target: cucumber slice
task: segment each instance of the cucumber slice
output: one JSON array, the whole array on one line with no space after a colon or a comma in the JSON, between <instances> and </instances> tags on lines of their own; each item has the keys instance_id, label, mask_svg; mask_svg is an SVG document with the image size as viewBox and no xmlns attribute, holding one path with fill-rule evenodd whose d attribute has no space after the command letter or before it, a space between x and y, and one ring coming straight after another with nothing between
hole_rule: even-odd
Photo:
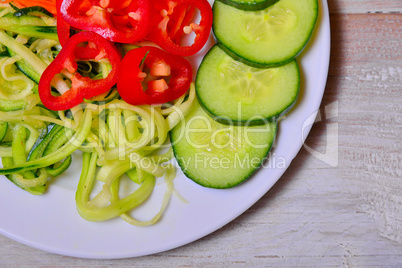
<instances>
[{"instance_id":1,"label":"cucumber slice","mask_svg":"<svg viewBox=\"0 0 402 268\"><path fill-rule=\"evenodd\" d=\"M274 68L262 69L249 66L233 59L222 50L219 45L215 45L207 54L204 58L199 68L196 79L196 90L199 101L206 111L215 117L221 123L226 124L235 122L244 125L261 125L280 117L291 109L297 98L299 90L300 78L299 69L295 60L285 65Z\"/></svg>"},{"instance_id":2,"label":"cucumber slice","mask_svg":"<svg viewBox=\"0 0 402 268\"><path fill-rule=\"evenodd\" d=\"M268 67L279 66L287 63L297 56L304 47L310 37L316 21L318 13L318 5L317 0L282 0L267 8L260 11L246 11L235 8L218 1L215 1L213 8L214 15L213 30L217 40L224 44L231 56L240 58L240 60L252 66L265 68Z\"/></svg>"},{"instance_id":3,"label":"cucumber slice","mask_svg":"<svg viewBox=\"0 0 402 268\"><path fill-rule=\"evenodd\" d=\"M230 5L239 9L246 10L255 11L259 10L264 9L274 4L280 0L218 0L228 5Z\"/></svg>"},{"instance_id":4,"label":"cucumber slice","mask_svg":"<svg viewBox=\"0 0 402 268\"><path fill-rule=\"evenodd\" d=\"M262 126L255 127L237 126L230 126L221 124L214 120L196 103L195 107L171 132L171 141L175 157L179 165L186 176L195 182L205 187L222 189L233 187L241 183L251 176L262 164L267 156L272 146L276 133L277 126L275 122Z\"/></svg>"}]
</instances>

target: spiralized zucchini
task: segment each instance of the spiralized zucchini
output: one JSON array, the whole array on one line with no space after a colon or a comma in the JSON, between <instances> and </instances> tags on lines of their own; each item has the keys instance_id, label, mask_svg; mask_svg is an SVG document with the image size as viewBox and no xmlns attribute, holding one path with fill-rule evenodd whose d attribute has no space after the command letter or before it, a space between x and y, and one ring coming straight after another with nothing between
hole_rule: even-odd
<instances>
[{"instance_id":1,"label":"spiralized zucchini","mask_svg":"<svg viewBox=\"0 0 402 268\"><path fill-rule=\"evenodd\" d=\"M37 91L37 86L31 79L18 69L16 62L22 60L40 74L58 53L61 48L59 43L51 39L36 38L0 30L0 48L12 47L13 56L0 56L0 123L5 133L0 141L0 155L3 165L0 174L5 176L23 190L36 195L44 193L53 176L59 176L68 168L72 161L72 153L78 150L83 152L83 166L76 194L76 204L79 214L85 219L91 221L101 221L119 217L133 225L143 226L153 224L159 220L169 201L174 190L173 181L176 169L169 161L174 157L168 140L170 131L192 109L196 95L193 83L187 94L170 103L154 106L133 106L121 100L115 88L106 93L86 101L70 110L57 112L49 111L41 104ZM130 211L147 200L153 191L159 177L164 177L166 189L160 208L151 219L144 221L137 220L130 216ZM87 61L79 62L81 74L93 77L106 77L111 67L107 62L94 63ZM121 183L122 176L127 176L136 190L124 197L120 197ZM68 89L68 77L59 76L52 85L62 94ZM8 5L1 4L0 9L0 19L15 10ZM97 182L103 184L102 188L98 193L94 193L93 185Z\"/></svg>"},{"instance_id":2,"label":"spiralized zucchini","mask_svg":"<svg viewBox=\"0 0 402 268\"><path fill-rule=\"evenodd\" d=\"M0 88L0 98L11 100L19 100L23 99L32 93L32 89L34 88L34 82L27 77L19 71L18 71L14 63L21 58L17 56L12 57L4 57L0 59L0 84L2 85Z\"/></svg>"}]
</instances>

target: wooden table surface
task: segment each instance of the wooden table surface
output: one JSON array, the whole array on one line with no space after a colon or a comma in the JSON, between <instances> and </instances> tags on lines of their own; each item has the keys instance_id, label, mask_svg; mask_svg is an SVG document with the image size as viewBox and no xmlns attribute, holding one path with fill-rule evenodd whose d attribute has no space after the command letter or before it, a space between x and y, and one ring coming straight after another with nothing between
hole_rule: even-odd
<instances>
[{"instance_id":1,"label":"wooden table surface","mask_svg":"<svg viewBox=\"0 0 402 268\"><path fill-rule=\"evenodd\" d=\"M330 70L326 90L320 112L321 118L314 126L303 148L279 182L260 200L242 215L221 229L197 241L182 247L158 254L138 258L115 260L89 260L55 255L23 245L0 235L0 267L19 266L107 266L111 265L160 267L175 266L184 267L203 266L250 266L361 267L402 267L402 108L402 0L329 0L332 42ZM338 140L337 151L325 153L327 143ZM337 134L331 138L327 140L327 133Z\"/></svg>"}]
</instances>

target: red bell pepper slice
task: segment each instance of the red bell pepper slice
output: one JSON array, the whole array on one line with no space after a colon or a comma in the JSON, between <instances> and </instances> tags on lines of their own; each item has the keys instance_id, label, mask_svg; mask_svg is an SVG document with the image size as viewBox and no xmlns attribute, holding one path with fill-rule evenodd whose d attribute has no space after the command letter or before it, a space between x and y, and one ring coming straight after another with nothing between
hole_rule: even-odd
<instances>
[{"instance_id":1,"label":"red bell pepper slice","mask_svg":"<svg viewBox=\"0 0 402 268\"><path fill-rule=\"evenodd\" d=\"M70 30L71 26L65 21L61 15L60 15L58 16L57 17L57 32L59 40L59 41L61 45L63 47L70 37ZM94 49L94 48L87 45L88 46L82 47L77 47L75 52L78 58L85 60L86 59L92 59L96 57L99 53L99 50ZM56 0L56 5L57 13L60 14L61 2L62 4L63 0Z\"/></svg>"},{"instance_id":2,"label":"red bell pepper slice","mask_svg":"<svg viewBox=\"0 0 402 268\"><path fill-rule=\"evenodd\" d=\"M192 78L192 66L187 60L179 56L168 53L156 47L147 46L131 50L126 54L122 61L117 84L118 91L123 100L132 105L160 104L175 100L184 94L189 89ZM149 73L144 72L149 69Z\"/></svg>"},{"instance_id":3,"label":"red bell pepper slice","mask_svg":"<svg viewBox=\"0 0 402 268\"><path fill-rule=\"evenodd\" d=\"M121 57L115 46L105 39L93 32L84 31L74 35L67 41L58 55L45 70L42 75L38 87L39 95L44 106L52 110L67 110L79 104L84 100L101 94L107 91L116 83ZM112 67L107 77L103 79L94 80L88 77L83 76L77 72L78 65L76 61L77 57L76 53L76 49L80 44L90 42L100 53L95 57L95 61L99 61L100 59L107 58ZM53 95L51 89L52 79L63 71L69 71L71 78L71 88L63 94L58 96Z\"/></svg>"},{"instance_id":4,"label":"red bell pepper slice","mask_svg":"<svg viewBox=\"0 0 402 268\"><path fill-rule=\"evenodd\" d=\"M153 24L147 38L152 41L165 50L171 53L182 56L188 56L193 55L199 51L205 44L208 40L213 20L213 15L211 7L207 0L153 0ZM185 39L194 31L195 35L194 41L189 45L185 45L189 42ZM199 23L193 22L198 9L201 17L201 18Z\"/></svg>"},{"instance_id":5,"label":"red bell pepper slice","mask_svg":"<svg viewBox=\"0 0 402 268\"><path fill-rule=\"evenodd\" d=\"M63 46L68 40L70 36L70 25L65 21L64 20L60 14L60 10L61 4L63 1L64 0L56 0L56 7L58 16L57 17L57 32L60 44Z\"/></svg>"},{"instance_id":6,"label":"red bell pepper slice","mask_svg":"<svg viewBox=\"0 0 402 268\"><path fill-rule=\"evenodd\" d=\"M151 22L151 6L149 0L125 0L121 1L111 0L64 0L61 4L60 11L61 15L66 22L77 29L92 31L97 33L107 39L111 41L123 43L135 43L143 39L149 33Z\"/></svg>"}]
</instances>

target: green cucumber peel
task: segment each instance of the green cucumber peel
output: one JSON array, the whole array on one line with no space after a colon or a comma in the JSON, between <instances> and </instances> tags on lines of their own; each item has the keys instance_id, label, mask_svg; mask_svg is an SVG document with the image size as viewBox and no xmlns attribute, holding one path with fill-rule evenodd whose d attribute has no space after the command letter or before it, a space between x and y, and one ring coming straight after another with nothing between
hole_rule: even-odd
<instances>
[{"instance_id":1,"label":"green cucumber peel","mask_svg":"<svg viewBox=\"0 0 402 268\"><path fill-rule=\"evenodd\" d=\"M237 126L253 126L262 125L277 121L293 107L299 94L300 86L300 71L297 62L294 60L287 64L279 67L271 68L258 68L247 65L231 57L218 44L210 49L201 63L197 73L195 85L199 102L205 111L216 121L222 124Z\"/></svg>"},{"instance_id":2,"label":"green cucumber peel","mask_svg":"<svg viewBox=\"0 0 402 268\"><path fill-rule=\"evenodd\" d=\"M3 140L7 133L8 127L8 123L6 122L0 122L0 143Z\"/></svg>"},{"instance_id":3,"label":"green cucumber peel","mask_svg":"<svg viewBox=\"0 0 402 268\"><path fill-rule=\"evenodd\" d=\"M62 129L55 134L51 141L46 148L43 154L43 156L49 155L50 154L56 151L67 142L68 142L73 135L75 133L71 129L63 127Z\"/></svg>"},{"instance_id":4,"label":"green cucumber peel","mask_svg":"<svg viewBox=\"0 0 402 268\"><path fill-rule=\"evenodd\" d=\"M4 176L20 188L34 195L40 195L44 193L46 188L46 185L41 185L33 187L28 187L20 183L20 182L17 178L18 174L9 174ZM2 160L3 167L10 167L14 166L13 158L9 157L3 157ZM25 173L24 176L28 175L28 177L32 178L32 175L35 177L32 172L28 172L32 174L30 174Z\"/></svg>"},{"instance_id":5,"label":"green cucumber peel","mask_svg":"<svg viewBox=\"0 0 402 268\"><path fill-rule=\"evenodd\" d=\"M27 7L19 9L15 12L14 12L13 16L18 17L20 17L33 14L34 15L45 15L49 17L53 17L53 14L43 7L39 6L30 6L32 7Z\"/></svg>"},{"instance_id":6,"label":"green cucumber peel","mask_svg":"<svg viewBox=\"0 0 402 268\"><path fill-rule=\"evenodd\" d=\"M20 165L15 166L11 168L4 168L0 169L0 175L5 175L23 171L31 170L49 166L55 163L60 161L68 156L74 152L85 140L89 133L91 128L92 120L91 112L86 111L84 114L84 118L82 127L76 132L69 142L62 146L58 150L40 158L30 161L24 163Z\"/></svg>"},{"instance_id":7,"label":"green cucumber peel","mask_svg":"<svg viewBox=\"0 0 402 268\"><path fill-rule=\"evenodd\" d=\"M4 30L9 31L26 36L40 38L44 38L53 40L58 41L57 28L56 26L10 26L8 27L3 27Z\"/></svg>"},{"instance_id":8,"label":"green cucumber peel","mask_svg":"<svg viewBox=\"0 0 402 268\"><path fill-rule=\"evenodd\" d=\"M274 4L280 0L217 0L229 5L230 5L236 8L249 11L256 11L264 9Z\"/></svg>"},{"instance_id":9,"label":"green cucumber peel","mask_svg":"<svg viewBox=\"0 0 402 268\"><path fill-rule=\"evenodd\" d=\"M63 173L68 169L72 162L72 156L70 155L68 155L58 167L52 167L50 166L46 167L46 170L49 175L53 177L56 177L62 174ZM53 165L57 165L57 162L56 164Z\"/></svg>"},{"instance_id":10,"label":"green cucumber peel","mask_svg":"<svg viewBox=\"0 0 402 268\"><path fill-rule=\"evenodd\" d=\"M197 107L186 116L186 119L181 121L171 132L171 141L175 158L183 173L190 179L201 186L218 189L230 188L240 184L248 179L253 173L259 169L267 157L274 143L275 137L277 133L277 123L273 122L262 126L251 127L241 126L231 126L223 125L212 119L198 104Z\"/></svg>"},{"instance_id":11,"label":"green cucumber peel","mask_svg":"<svg viewBox=\"0 0 402 268\"><path fill-rule=\"evenodd\" d=\"M225 44L222 48L232 57L239 61L254 67L263 68L267 68L274 67L286 64L299 55L306 45L311 36L318 17L318 0L282 0L264 9L256 11L249 11L236 8L221 1L215 1L213 7L214 16L213 27L214 34L219 43Z\"/></svg>"},{"instance_id":12,"label":"green cucumber peel","mask_svg":"<svg viewBox=\"0 0 402 268\"><path fill-rule=\"evenodd\" d=\"M15 62L15 63L19 70L29 78L36 83L36 92L37 90L37 85L39 82L41 75L38 71L29 64L26 60L22 59L19 60ZM12 56L18 55L9 47L7 47L7 49L9 56L14 57Z\"/></svg>"},{"instance_id":13,"label":"green cucumber peel","mask_svg":"<svg viewBox=\"0 0 402 268\"><path fill-rule=\"evenodd\" d=\"M48 145L57 133L62 130L63 127L59 125L53 125L53 126L51 129L41 141L32 149L30 155L29 153L28 161L31 161L39 158L42 157Z\"/></svg>"}]
</instances>

